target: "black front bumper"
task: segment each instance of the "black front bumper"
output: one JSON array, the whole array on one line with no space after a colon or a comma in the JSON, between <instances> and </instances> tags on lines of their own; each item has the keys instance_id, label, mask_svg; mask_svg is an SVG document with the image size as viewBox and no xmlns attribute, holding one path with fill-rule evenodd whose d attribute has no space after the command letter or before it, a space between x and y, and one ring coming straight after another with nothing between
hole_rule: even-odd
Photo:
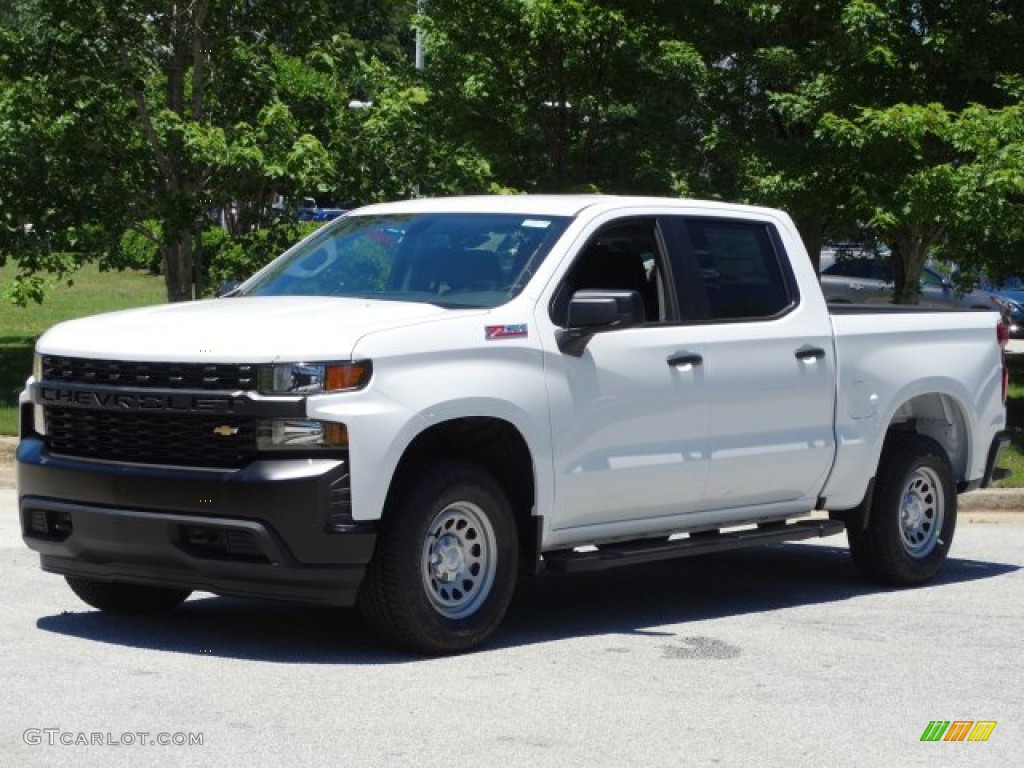
<instances>
[{"instance_id":1,"label":"black front bumper","mask_svg":"<svg viewBox=\"0 0 1024 768\"><path fill-rule=\"evenodd\" d=\"M194 589L222 594L310 601L335 605L352 605L374 548L376 529L373 524L352 522L348 512L348 461L342 458L304 458L255 461L236 471L175 468L92 461L48 454L40 436L23 437L17 451L17 480L23 541L40 554L43 570L104 580Z\"/></svg>"}]
</instances>

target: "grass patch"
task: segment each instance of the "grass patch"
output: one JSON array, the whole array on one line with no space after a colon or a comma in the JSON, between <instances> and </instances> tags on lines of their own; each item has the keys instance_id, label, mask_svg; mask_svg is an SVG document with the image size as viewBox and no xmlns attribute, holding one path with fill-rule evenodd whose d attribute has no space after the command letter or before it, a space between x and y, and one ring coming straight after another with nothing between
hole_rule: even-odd
<instances>
[{"instance_id":1,"label":"grass patch","mask_svg":"<svg viewBox=\"0 0 1024 768\"><path fill-rule=\"evenodd\" d=\"M102 272L94 265L88 265L75 273L73 286L54 286L42 304L22 308L0 299L0 434L10 435L17 434L17 397L31 371L34 343L45 330L62 321L115 310L162 303L166 300L163 278L136 271ZM16 275L15 267L9 263L0 269L0 296Z\"/></svg>"},{"instance_id":2,"label":"grass patch","mask_svg":"<svg viewBox=\"0 0 1024 768\"><path fill-rule=\"evenodd\" d=\"M998 487L1024 487L1024 354L1008 354L1010 381L1007 400L1007 427L1011 437L1011 445L1000 455L999 466L1011 471L1011 475L998 483Z\"/></svg>"}]
</instances>

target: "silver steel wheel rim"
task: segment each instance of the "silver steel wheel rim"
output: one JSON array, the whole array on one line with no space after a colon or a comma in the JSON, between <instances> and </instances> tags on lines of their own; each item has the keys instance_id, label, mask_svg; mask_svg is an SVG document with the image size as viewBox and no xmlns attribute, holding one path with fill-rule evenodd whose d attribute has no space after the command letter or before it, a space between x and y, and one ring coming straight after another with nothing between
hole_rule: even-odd
<instances>
[{"instance_id":1,"label":"silver steel wheel rim","mask_svg":"<svg viewBox=\"0 0 1024 768\"><path fill-rule=\"evenodd\" d=\"M494 585L496 569L496 540L494 530L487 516L480 507L470 502L460 501L448 505L436 515L428 528L422 551L421 572L424 588L431 606L441 616L448 619L461 619L475 613L486 599Z\"/></svg>"},{"instance_id":2,"label":"silver steel wheel rim","mask_svg":"<svg viewBox=\"0 0 1024 768\"><path fill-rule=\"evenodd\" d=\"M904 548L911 557L920 558L928 556L939 544L943 525L945 501L941 480L936 472L926 467L918 467L908 478L902 495L900 507L900 534Z\"/></svg>"}]
</instances>

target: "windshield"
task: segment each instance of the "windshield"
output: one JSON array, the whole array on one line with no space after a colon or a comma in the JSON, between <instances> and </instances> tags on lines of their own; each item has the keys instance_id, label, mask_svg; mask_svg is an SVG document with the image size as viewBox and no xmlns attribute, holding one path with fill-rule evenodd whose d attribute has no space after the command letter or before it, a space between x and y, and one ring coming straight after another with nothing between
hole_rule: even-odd
<instances>
[{"instance_id":1,"label":"windshield","mask_svg":"<svg viewBox=\"0 0 1024 768\"><path fill-rule=\"evenodd\" d=\"M458 213L430 213L397 215L359 215L342 218L293 251L281 257L243 285L236 295L263 296L324 296L372 298L430 303L448 307L495 307L517 295L571 219L564 217Z\"/></svg>"}]
</instances>

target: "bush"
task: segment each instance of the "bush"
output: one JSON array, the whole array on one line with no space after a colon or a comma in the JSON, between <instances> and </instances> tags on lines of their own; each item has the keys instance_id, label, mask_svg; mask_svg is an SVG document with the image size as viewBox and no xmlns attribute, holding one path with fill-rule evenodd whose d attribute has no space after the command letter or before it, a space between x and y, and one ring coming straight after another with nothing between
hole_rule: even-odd
<instances>
[{"instance_id":1,"label":"bush","mask_svg":"<svg viewBox=\"0 0 1024 768\"><path fill-rule=\"evenodd\" d=\"M130 229L124 232L120 239L119 248L114 258L109 260L109 266L118 269L145 269L154 274L160 274L161 258L156 240L162 237L161 228L158 222L150 220L143 222L140 226L152 236L147 236L134 229Z\"/></svg>"}]
</instances>

